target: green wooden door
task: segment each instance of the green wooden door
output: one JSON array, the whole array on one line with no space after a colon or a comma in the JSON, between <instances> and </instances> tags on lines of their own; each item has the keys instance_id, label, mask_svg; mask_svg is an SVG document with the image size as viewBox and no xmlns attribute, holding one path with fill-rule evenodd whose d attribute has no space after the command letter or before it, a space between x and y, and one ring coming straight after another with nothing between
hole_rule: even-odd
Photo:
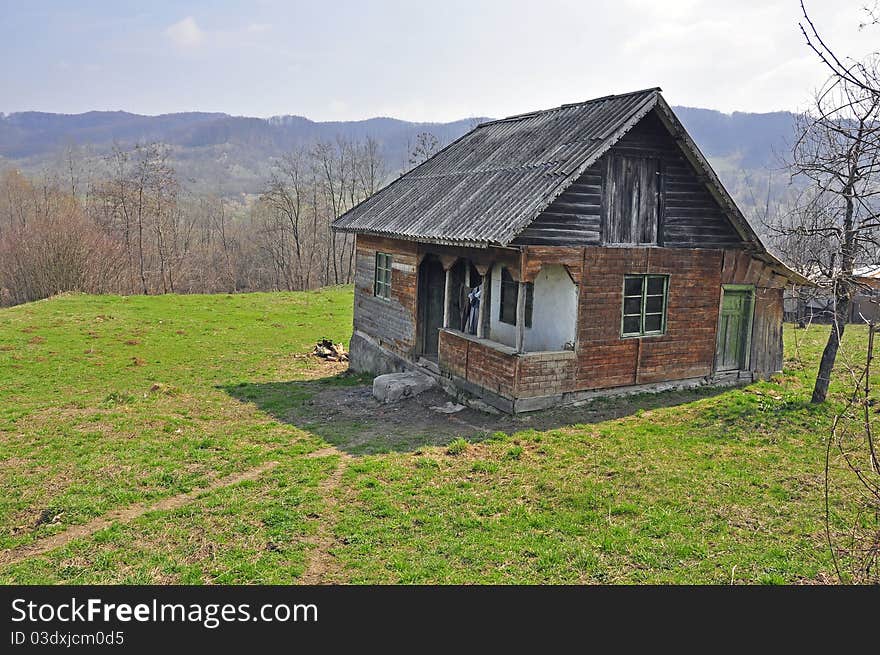
<instances>
[{"instance_id":1,"label":"green wooden door","mask_svg":"<svg viewBox=\"0 0 880 655\"><path fill-rule=\"evenodd\" d=\"M722 371L742 369L746 366L749 331L751 322L751 304L752 294L750 290L732 290L724 289L723 294L722 305L718 331L716 359L716 369Z\"/></svg>"}]
</instances>

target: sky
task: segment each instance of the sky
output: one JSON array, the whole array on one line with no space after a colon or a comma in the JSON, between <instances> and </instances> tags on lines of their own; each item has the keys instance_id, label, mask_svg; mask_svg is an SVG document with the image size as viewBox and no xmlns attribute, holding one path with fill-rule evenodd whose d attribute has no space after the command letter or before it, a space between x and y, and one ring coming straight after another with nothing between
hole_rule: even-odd
<instances>
[{"instance_id":1,"label":"sky","mask_svg":"<svg viewBox=\"0 0 880 655\"><path fill-rule=\"evenodd\" d=\"M806 45L798 27L798 0L537 0L347 1L252 0L248 2L139 0L89 1L0 0L0 112L35 111L78 113L93 110L121 110L149 114L189 111L216 111L245 116L302 115L315 120L352 120L382 116L421 121L447 121L475 116L499 117L659 85L670 104L755 112L803 109L827 72ZM859 29L866 0L806 0L807 7L825 39L840 53L859 58L880 46L880 27Z\"/></svg>"}]
</instances>

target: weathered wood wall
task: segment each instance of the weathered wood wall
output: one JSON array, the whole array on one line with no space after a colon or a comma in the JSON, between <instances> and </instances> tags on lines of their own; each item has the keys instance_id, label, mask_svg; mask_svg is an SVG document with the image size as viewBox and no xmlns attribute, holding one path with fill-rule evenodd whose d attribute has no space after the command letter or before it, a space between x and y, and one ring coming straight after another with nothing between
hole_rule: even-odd
<instances>
[{"instance_id":1,"label":"weathered wood wall","mask_svg":"<svg viewBox=\"0 0 880 655\"><path fill-rule=\"evenodd\" d=\"M579 285L578 327L576 352L516 355L513 349L440 331L440 364L447 372L505 398L524 398L703 377L713 374L719 309L723 284L747 284L755 286L755 304L749 369L764 377L782 368L782 293L786 280L763 262L741 250L585 246L561 248L530 245L522 255L524 280L533 279L544 264L563 264ZM359 236L357 244L358 260L355 295L355 327L403 357L415 359L418 263L422 252L435 250L434 246ZM636 338L620 338L623 277L630 273L669 274L666 334ZM393 257L391 300L375 299L372 288L375 252L389 252ZM511 259L509 251L497 251L493 255ZM479 255L484 258L493 254L482 250Z\"/></svg>"},{"instance_id":2,"label":"weathered wood wall","mask_svg":"<svg viewBox=\"0 0 880 655\"><path fill-rule=\"evenodd\" d=\"M483 341L479 341L461 334L457 334L441 329L439 344L439 359L445 371L505 398L512 399L516 397L518 359L513 349L508 347L496 347Z\"/></svg>"},{"instance_id":3,"label":"weathered wood wall","mask_svg":"<svg viewBox=\"0 0 880 655\"><path fill-rule=\"evenodd\" d=\"M520 234L514 243L521 244L563 244L572 246L598 244L601 240L602 193L605 164L603 159L593 165L575 182L571 185L531 224Z\"/></svg>"},{"instance_id":4,"label":"weathered wood wall","mask_svg":"<svg viewBox=\"0 0 880 655\"><path fill-rule=\"evenodd\" d=\"M354 329L365 333L378 340L383 346L404 357L411 357L416 345L416 333L418 265L419 261L418 244L401 240L385 239L359 234L356 240L356 263L354 299ZM392 254L392 279L389 299L377 298L373 291L376 251Z\"/></svg>"},{"instance_id":5,"label":"weathered wood wall","mask_svg":"<svg viewBox=\"0 0 880 655\"><path fill-rule=\"evenodd\" d=\"M750 351L750 369L759 376L766 377L782 369L783 363L783 295L787 280L761 261L739 250L730 249L723 251L721 284L750 284L755 286L755 303Z\"/></svg>"},{"instance_id":6,"label":"weathered wood wall","mask_svg":"<svg viewBox=\"0 0 880 655\"><path fill-rule=\"evenodd\" d=\"M640 384L705 376L712 372L720 296L721 252L716 250L685 250L665 248L593 248L586 248L584 274L580 292L577 377L575 388L581 390ZM621 325L623 276L629 273L669 274L667 328L665 335L636 338L620 338Z\"/></svg>"},{"instance_id":7,"label":"weathered wood wall","mask_svg":"<svg viewBox=\"0 0 880 655\"><path fill-rule=\"evenodd\" d=\"M556 200L516 239L515 244L557 245L595 245L614 242L615 229L611 225L609 195L611 188L623 183L609 178L624 169L613 164L622 160L618 156L655 160L659 164L660 180L659 186L657 244L672 248L726 248L739 246L741 239L701 177L683 154L680 148L656 115L652 111Z\"/></svg>"}]
</instances>

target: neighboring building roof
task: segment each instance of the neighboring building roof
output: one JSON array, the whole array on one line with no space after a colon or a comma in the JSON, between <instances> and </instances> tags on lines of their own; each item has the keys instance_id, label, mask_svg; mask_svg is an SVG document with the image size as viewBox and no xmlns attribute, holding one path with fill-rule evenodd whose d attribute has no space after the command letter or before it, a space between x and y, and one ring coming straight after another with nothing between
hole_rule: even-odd
<instances>
[{"instance_id":1,"label":"neighboring building roof","mask_svg":"<svg viewBox=\"0 0 880 655\"><path fill-rule=\"evenodd\" d=\"M654 109L694 166L705 175L706 184L742 238L760 258L783 275L799 283L810 283L769 254L710 166L661 95L659 87L609 96L482 123L333 222L335 230L441 244L477 247L506 246L583 173L650 112Z\"/></svg>"},{"instance_id":2,"label":"neighboring building roof","mask_svg":"<svg viewBox=\"0 0 880 655\"><path fill-rule=\"evenodd\" d=\"M876 280L880 279L880 267L874 266L866 266L858 268L853 271L854 276L858 278L874 279Z\"/></svg>"}]
</instances>

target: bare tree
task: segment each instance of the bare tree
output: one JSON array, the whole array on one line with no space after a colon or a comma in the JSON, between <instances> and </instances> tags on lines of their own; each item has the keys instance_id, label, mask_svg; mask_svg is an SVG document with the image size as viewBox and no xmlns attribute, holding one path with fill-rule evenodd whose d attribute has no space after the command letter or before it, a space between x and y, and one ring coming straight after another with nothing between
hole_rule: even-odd
<instances>
[{"instance_id":1,"label":"bare tree","mask_svg":"<svg viewBox=\"0 0 880 655\"><path fill-rule=\"evenodd\" d=\"M791 173L809 181L794 213L774 227L790 249L786 254L814 277L833 299L833 319L828 341L823 352L811 402L823 402L827 395L829 382L848 317L851 299L856 289L854 270L859 265L880 263L878 239L880 235L876 197L880 192L880 96L839 77L834 77L816 96L812 111L799 117L798 136L792 151Z\"/></svg>"},{"instance_id":2,"label":"bare tree","mask_svg":"<svg viewBox=\"0 0 880 655\"><path fill-rule=\"evenodd\" d=\"M835 414L826 444L825 465L825 518L826 538L839 581L843 583L876 584L880 581L880 466L880 458L874 433L875 400L871 380L871 369L874 357L876 327L873 323L869 325L867 352L863 363L844 361L847 390L846 399L841 409ZM857 484L836 484L836 471L851 472ZM845 530L838 529L840 514L848 514L851 518ZM832 488L844 499L832 505Z\"/></svg>"},{"instance_id":3,"label":"bare tree","mask_svg":"<svg viewBox=\"0 0 880 655\"><path fill-rule=\"evenodd\" d=\"M868 58L864 61L856 61L846 57L839 56L830 46L820 33L805 7L804 0L800 0L800 6L803 19L799 26L809 48L818 56L820 60L830 71L833 78L875 96L880 94L880 77L877 66L871 63L874 58ZM865 19L858 27L862 29L880 24L880 3L876 0L873 4L863 8ZM874 55L880 54L875 50Z\"/></svg>"},{"instance_id":4,"label":"bare tree","mask_svg":"<svg viewBox=\"0 0 880 655\"><path fill-rule=\"evenodd\" d=\"M408 162L411 167L415 167L431 158L439 149L439 140L430 132L425 131L416 135L414 144L411 144L409 148L410 153Z\"/></svg>"},{"instance_id":5,"label":"bare tree","mask_svg":"<svg viewBox=\"0 0 880 655\"><path fill-rule=\"evenodd\" d=\"M117 244L84 216L80 204L73 195L43 181L39 186L17 176L8 177L4 175L2 179L4 186L14 185L16 191L15 202L23 205L13 211L13 217L20 219L5 225L0 238L0 300L5 304L15 304L34 300L65 291L81 291L100 293L116 290L121 268L122 252ZM0 218L6 223L6 217L0 214Z\"/></svg>"},{"instance_id":6,"label":"bare tree","mask_svg":"<svg viewBox=\"0 0 880 655\"><path fill-rule=\"evenodd\" d=\"M350 282L354 271L354 239L348 235L335 238L330 229L331 221L373 193L383 184L388 172L375 139L359 141L340 138L291 152L277 161L259 199L223 196L219 181L217 194L195 196L187 193L172 164L172 151L160 142L127 147L116 143L96 174L83 151L71 147L59 153L56 169L31 179L14 170L0 171L0 236L7 262L14 261L34 242L54 243L44 231L51 230L82 235L82 241L107 251L116 271L112 289L125 293L206 292L281 289L290 290ZM22 266L9 268L0 286L27 284L20 292L4 292L2 302L18 302L82 284L82 290L98 288L88 280L106 278L99 265L104 259L69 260L62 257L54 261L80 269L87 265L88 275L37 285L32 274L34 258L20 259Z\"/></svg>"},{"instance_id":7,"label":"bare tree","mask_svg":"<svg viewBox=\"0 0 880 655\"><path fill-rule=\"evenodd\" d=\"M307 175L303 152L299 150L286 154L276 162L261 196L262 201L274 215L275 219L285 223L285 228L278 230L279 237L284 239L288 230L292 238L296 281L295 288L302 289L306 287L306 275L304 271L303 252L302 223L306 210L305 206L308 194ZM289 281L293 277L289 270L284 273Z\"/></svg>"}]
</instances>

